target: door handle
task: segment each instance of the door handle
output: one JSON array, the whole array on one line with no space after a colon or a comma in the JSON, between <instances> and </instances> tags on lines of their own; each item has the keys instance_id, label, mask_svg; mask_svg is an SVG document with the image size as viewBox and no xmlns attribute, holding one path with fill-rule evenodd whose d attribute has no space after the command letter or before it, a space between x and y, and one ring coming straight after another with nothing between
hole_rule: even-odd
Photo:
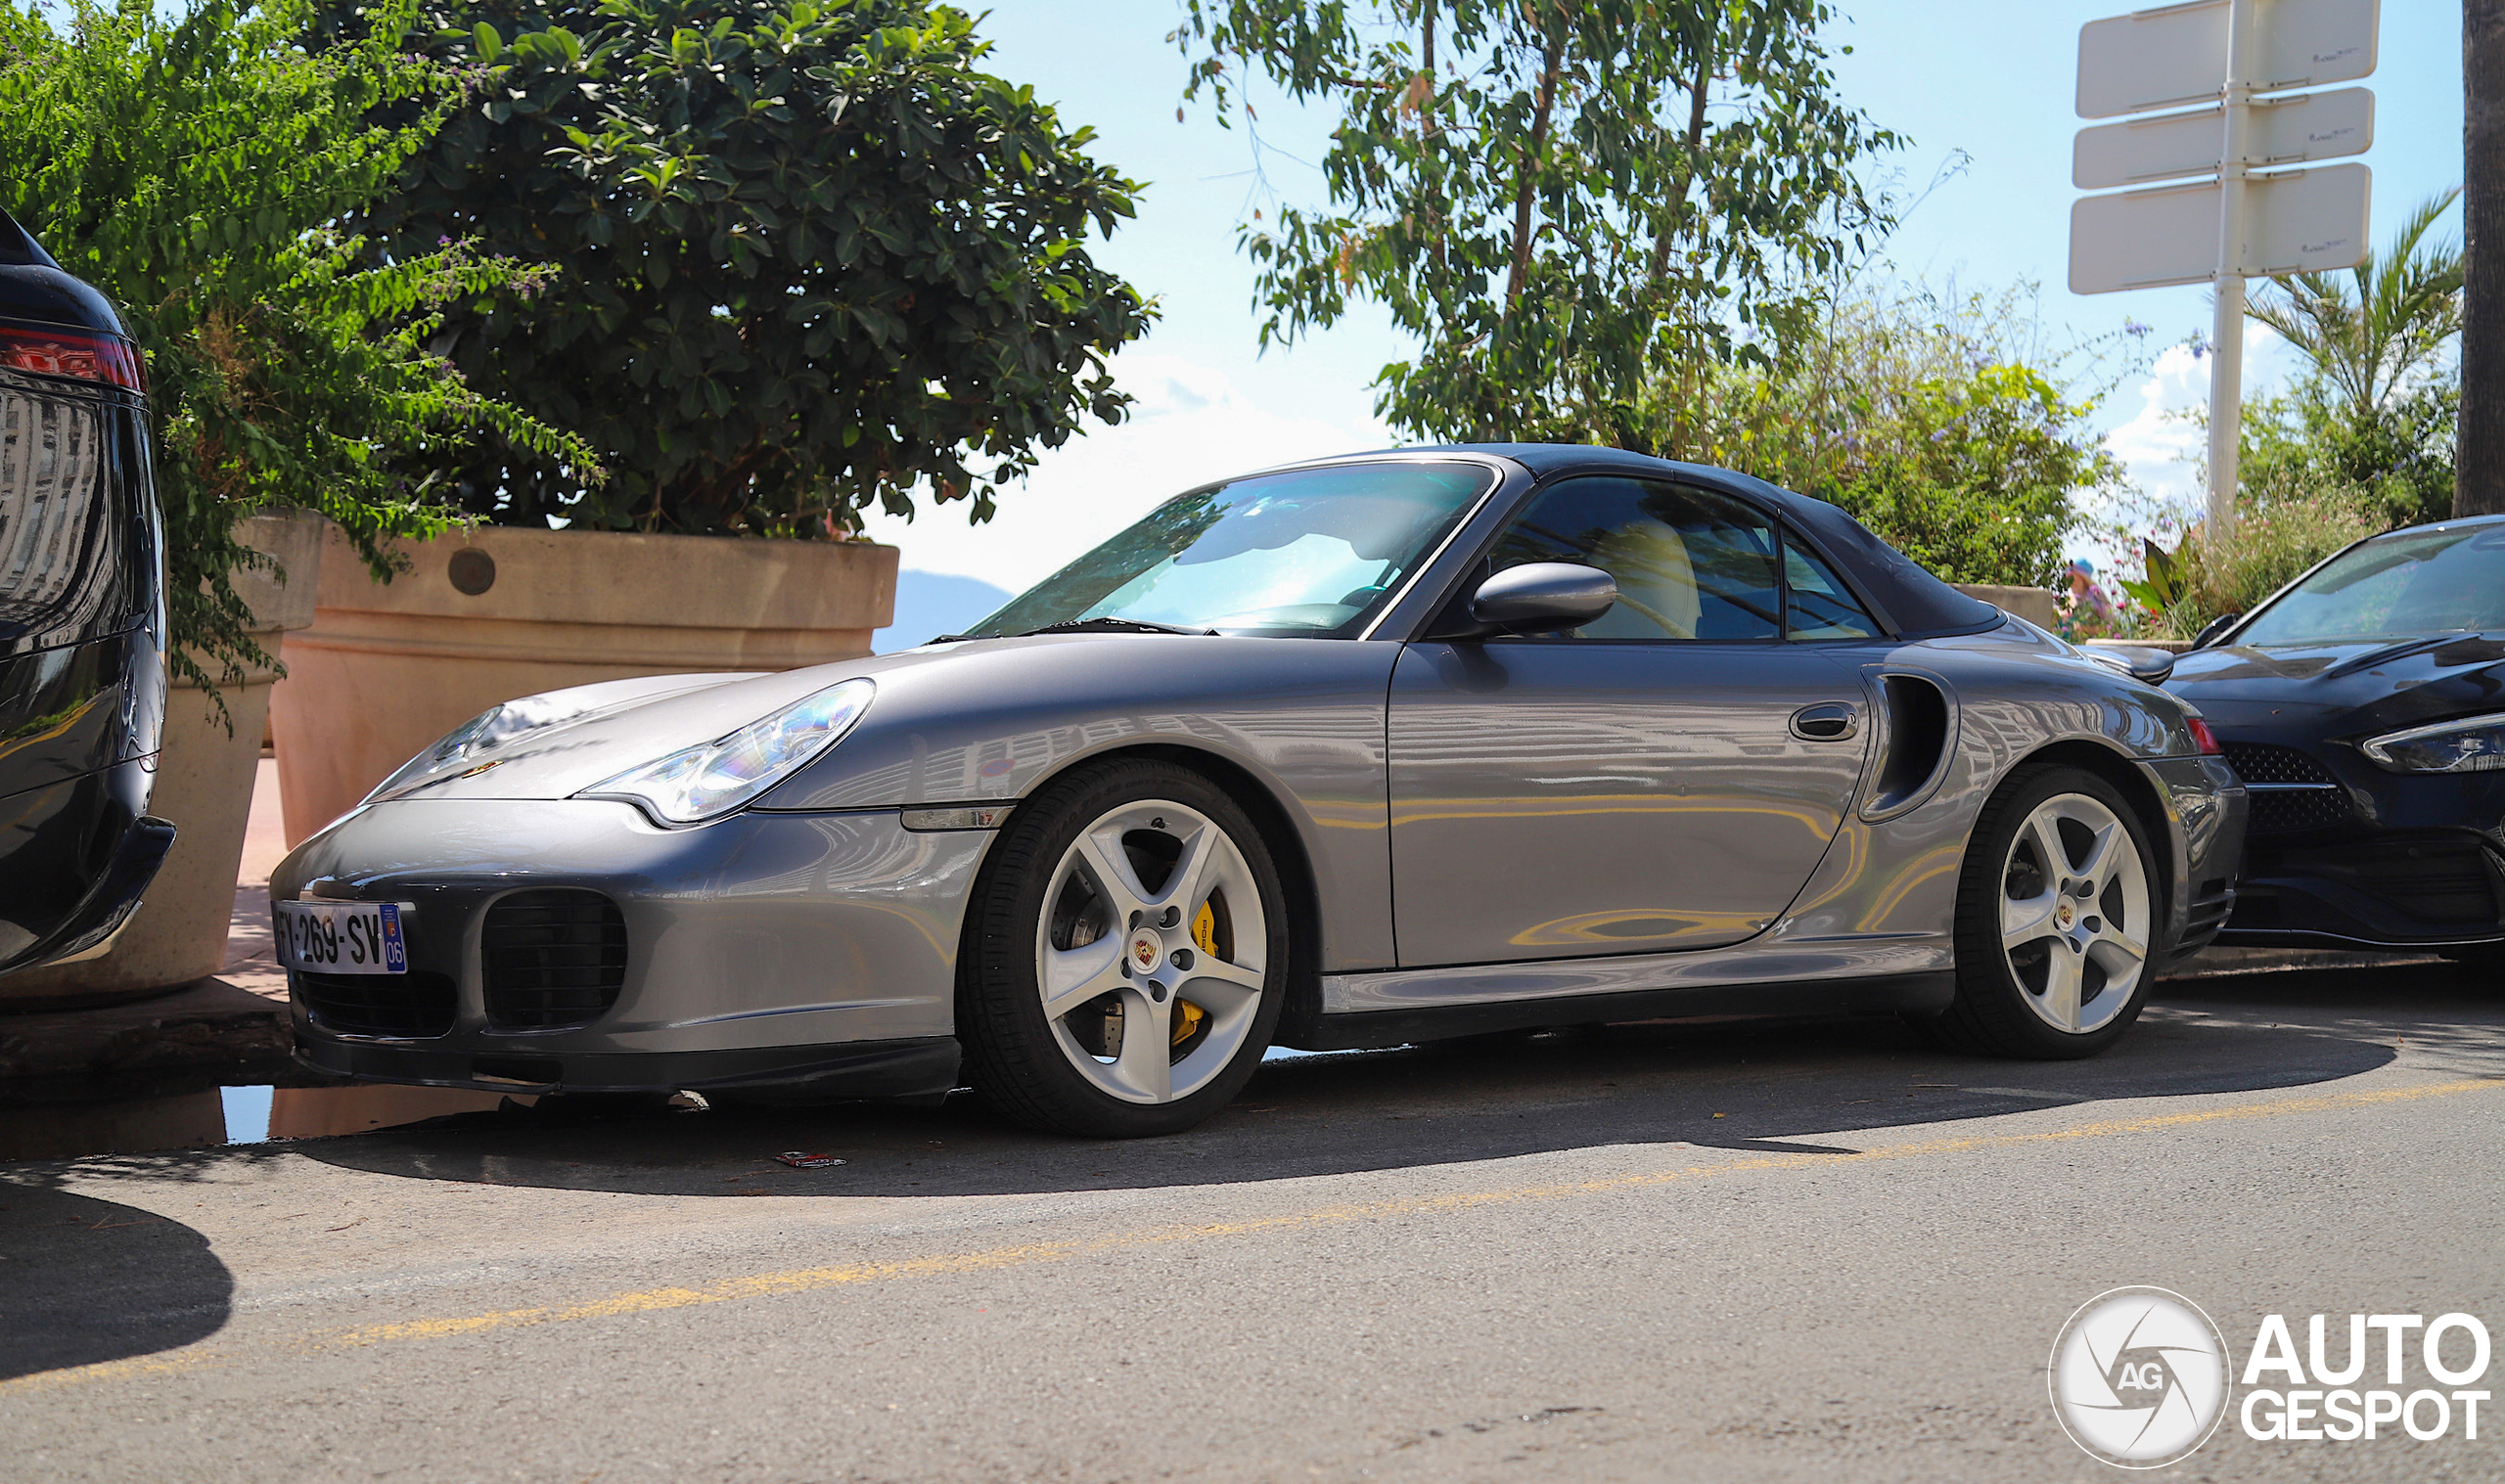
<instances>
[{"instance_id":1,"label":"door handle","mask_svg":"<svg viewBox=\"0 0 2505 1484\"><path fill-rule=\"evenodd\" d=\"M1789 727L1795 736L1803 740L1824 742L1849 740L1858 733L1858 709L1847 702L1828 702L1803 707L1792 714Z\"/></svg>"}]
</instances>

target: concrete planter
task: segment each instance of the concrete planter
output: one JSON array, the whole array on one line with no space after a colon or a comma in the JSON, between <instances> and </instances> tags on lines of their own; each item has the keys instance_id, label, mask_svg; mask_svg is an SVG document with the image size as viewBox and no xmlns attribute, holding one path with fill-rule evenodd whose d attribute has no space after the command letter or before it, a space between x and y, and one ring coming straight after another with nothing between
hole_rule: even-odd
<instances>
[{"instance_id":1,"label":"concrete planter","mask_svg":"<svg viewBox=\"0 0 2505 1484\"><path fill-rule=\"evenodd\" d=\"M223 962L257 761L275 672L258 670L218 686L231 719L231 732L205 692L178 681L169 689L159 765L149 811L177 825L177 840L138 910L100 956L0 978L0 1010L28 1011L99 1006L142 998L211 975ZM303 628L313 618L323 525L318 517L300 514L251 517L238 527L238 540L274 557L286 578L265 572L236 574L236 586L254 613L253 640L276 656L287 632Z\"/></svg>"},{"instance_id":2,"label":"concrete planter","mask_svg":"<svg viewBox=\"0 0 2505 1484\"><path fill-rule=\"evenodd\" d=\"M2004 610L2049 631L2053 629L2058 618L2057 595L2048 589L2021 586L1982 584L1952 584L1958 591L1995 605Z\"/></svg>"},{"instance_id":3,"label":"concrete planter","mask_svg":"<svg viewBox=\"0 0 2505 1484\"><path fill-rule=\"evenodd\" d=\"M570 686L659 673L786 669L868 654L874 630L891 621L898 552L869 544L480 527L404 550L414 566L387 584L376 583L342 533L330 531L314 622L289 643L289 679L275 689L272 715L287 838L296 843L342 813L419 749L499 700Z\"/></svg>"}]
</instances>

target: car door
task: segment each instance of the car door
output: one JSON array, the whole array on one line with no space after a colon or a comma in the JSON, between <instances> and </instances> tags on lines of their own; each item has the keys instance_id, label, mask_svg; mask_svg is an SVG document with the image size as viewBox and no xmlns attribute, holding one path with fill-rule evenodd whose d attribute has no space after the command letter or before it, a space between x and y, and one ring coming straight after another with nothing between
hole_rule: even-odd
<instances>
[{"instance_id":1,"label":"car door","mask_svg":"<svg viewBox=\"0 0 2505 1484\"><path fill-rule=\"evenodd\" d=\"M1799 892L1835 835L1859 783L1869 729L1858 673L1794 633L1845 639L1876 632L1845 591L1805 553L1785 554L1773 519L1743 502L1697 487L1611 475L1569 478L1537 494L1499 538L1471 579L1526 562L1577 562L1611 571L1621 597L1605 617L1569 634L1409 644L1394 668L1387 719L1396 952L1403 967L1502 962L1719 946L1761 932Z\"/></svg>"}]
</instances>

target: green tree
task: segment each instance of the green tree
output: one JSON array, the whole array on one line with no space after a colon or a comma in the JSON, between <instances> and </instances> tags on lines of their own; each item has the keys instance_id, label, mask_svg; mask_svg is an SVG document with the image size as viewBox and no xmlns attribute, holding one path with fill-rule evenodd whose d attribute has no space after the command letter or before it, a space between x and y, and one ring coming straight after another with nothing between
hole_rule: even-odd
<instances>
[{"instance_id":1,"label":"green tree","mask_svg":"<svg viewBox=\"0 0 2505 1484\"><path fill-rule=\"evenodd\" d=\"M2341 486L2358 491L2396 524L2444 518L2453 500L2455 428L2461 404L2460 383L2445 359L2462 328L2463 251L2453 242L2429 238L2437 221L2461 194L2456 188L2424 201L2404 222L2386 250L2370 253L2346 274L2299 274L2277 280L2248 306L2248 315L2267 325L2306 357L2310 369L2287 395L2248 405L2239 465L2243 496L2261 501Z\"/></svg>"},{"instance_id":2,"label":"green tree","mask_svg":"<svg viewBox=\"0 0 2505 1484\"><path fill-rule=\"evenodd\" d=\"M114 300L147 358L159 488L167 517L168 601L177 673L207 686L214 680L187 645L228 679L269 658L246 638L250 616L228 574L266 562L233 540L236 518L263 505L309 506L338 520L382 576L389 571L388 541L440 533L454 516L390 463L486 435L590 479L599 466L584 445L468 385L425 345L448 297L530 288L530 277L456 243L435 243L399 260L367 264L337 220L375 199L464 95L446 70L397 54L393 41L406 13L379 10L370 40L308 51L297 44L307 16L293 0L202 0L175 16L146 0L71 0L67 26L53 26L38 4L0 0L0 201L60 261ZM387 106L407 114L400 127L375 127L366 115Z\"/></svg>"},{"instance_id":3,"label":"green tree","mask_svg":"<svg viewBox=\"0 0 2505 1484\"><path fill-rule=\"evenodd\" d=\"M1193 62L1185 99L1206 99L1223 123L1253 113L1247 83L1262 77L1292 98L1337 108L1339 120L1322 164L1331 205L1283 207L1272 225L1246 224L1241 244L1258 267L1263 344L1335 324L1360 299L1378 302L1419 342L1414 358L1383 368L1376 410L1391 425L1422 436L1596 441L1683 455L1713 365L1754 357L1810 311L1797 285L1846 262L1881 217L1854 173L1869 155L1899 142L1838 99L1818 29L1834 13L1823 0L1189 0L1173 40Z\"/></svg>"},{"instance_id":4,"label":"green tree","mask_svg":"<svg viewBox=\"0 0 2505 1484\"><path fill-rule=\"evenodd\" d=\"M614 474L604 487L495 439L442 451L426 467L454 484L462 509L494 522L826 537L853 528L866 505L909 514L916 485L988 517L994 490L1092 417L1116 422L1128 401L1113 387L1104 360L1146 330L1149 310L1137 292L1092 260L1084 241L1131 214L1137 186L1088 157L1089 130L1067 130L1031 91L979 69L986 51L964 11L917 0L480 0L429 7L426 57L478 78L483 102L451 121L402 174L399 192L355 218L389 257L463 239L550 272L549 288L531 299L487 294L449 307L432 342L475 384L587 437ZM354 0L333 0L324 24L353 34L366 14Z\"/></svg>"},{"instance_id":5,"label":"green tree","mask_svg":"<svg viewBox=\"0 0 2505 1484\"><path fill-rule=\"evenodd\" d=\"M2456 188L2427 199L2409 215L2385 252L2369 251L2348 274L2307 273L2281 277L2248 305L2247 315L2269 326L2307 358L2333 396L2354 413L2370 412L2407 388L2413 379L2435 368L2461 328L2462 250L2454 242L2426 240L2436 223L2462 193Z\"/></svg>"}]
</instances>

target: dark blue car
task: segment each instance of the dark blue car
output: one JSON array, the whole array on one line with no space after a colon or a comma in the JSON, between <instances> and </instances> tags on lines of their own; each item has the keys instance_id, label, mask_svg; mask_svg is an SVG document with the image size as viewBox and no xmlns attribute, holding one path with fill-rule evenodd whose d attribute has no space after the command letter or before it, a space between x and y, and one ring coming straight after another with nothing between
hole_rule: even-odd
<instances>
[{"instance_id":1,"label":"dark blue car","mask_svg":"<svg viewBox=\"0 0 2505 1484\"><path fill-rule=\"evenodd\" d=\"M164 618L160 518L153 484L140 356L112 306L96 290L64 271L19 224L0 212L0 975L72 958L104 944L135 909L173 841L173 826L149 816L164 703Z\"/></svg>"},{"instance_id":2,"label":"dark blue car","mask_svg":"<svg viewBox=\"0 0 2505 1484\"><path fill-rule=\"evenodd\" d=\"M2505 516L2413 527L2363 540L2335 555L2177 662L2166 687L2202 709L2251 792L2246 877L2222 944L2420 948L2470 958L2505 957Z\"/></svg>"}]
</instances>

